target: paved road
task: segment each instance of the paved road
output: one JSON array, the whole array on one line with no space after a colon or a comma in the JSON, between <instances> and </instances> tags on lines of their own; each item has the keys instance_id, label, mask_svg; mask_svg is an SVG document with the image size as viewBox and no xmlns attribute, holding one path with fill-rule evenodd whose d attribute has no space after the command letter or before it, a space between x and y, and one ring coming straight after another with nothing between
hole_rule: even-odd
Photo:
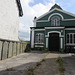
<instances>
[{"instance_id":1,"label":"paved road","mask_svg":"<svg viewBox=\"0 0 75 75\"><path fill-rule=\"evenodd\" d=\"M49 53L45 58L45 59L44 63L43 61L41 65L37 67L34 71L34 75L60 75L59 72L59 68L58 70L59 67L57 62L56 61L56 60L59 56L59 54L55 53Z\"/></svg>"},{"instance_id":2,"label":"paved road","mask_svg":"<svg viewBox=\"0 0 75 75\"><path fill-rule=\"evenodd\" d=\"M48 53L36 52L32 52L30 53L24 53L17 56L15 56L11 58L1 61L0 62L0 75L26 75L26 73L27 69L34 66L35 68L36 62L38 62L45 57ZM7 70L9 69L7 68L13 68L13 71L5 71Z\"/></svg>"},{"instance_id":3,"label":"paved road","mask_svg":"<svg viewBox=\"0 0 75 75\"><path fill-rule=\"evenodd\" d=\"M60 54L61 57L63 57L65 70L65 75L75 75L75 54L68 53L70 54Z\"/></svg>"},{"instance_id":4,"label":"paved road","mask_svg":"<svg viewBox=\"0 0 75 75\"><path fill-rule=\"evenodd\" d=\"M44 58L52 60L50 59L54 59L58 57L59 56L63 57L64 61L64 66L66 70L65 73L65 75L75 75L75 55L69 54L53 54L51 53L47 54L49 53L36 52L32 52L30 53L24 53L17 56L15 56L11 58L1 61L0 62L0 75L27 75L27 69L31 67L35 67L36 63L37 62L38 62L42 59ZM8 69L9 68L14 68L10 71L7 71Z\"/></svg>"}]
</instances>

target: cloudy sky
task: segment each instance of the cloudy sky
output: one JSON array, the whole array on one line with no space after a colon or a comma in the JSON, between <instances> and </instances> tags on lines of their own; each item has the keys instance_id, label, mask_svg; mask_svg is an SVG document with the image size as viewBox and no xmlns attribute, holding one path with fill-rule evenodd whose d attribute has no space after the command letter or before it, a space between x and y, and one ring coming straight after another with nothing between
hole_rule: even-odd
<instances>
[{"instance_id":1,"label":"cloudy sky","mask_svg":"<svg viewBox=\"0 0 75 75\"><path fill-rule=\"evenodd\" d=\"M24 40L30 40L30 27L33 27L33 20L35 16L38 17L47 12L48 12L51 7L56 3L62 7L63 9L64 10L69 12L75 14L75 0L20 0L21 2L22 7L23 9L23 13L24 13L23 17L20 18L19 32L19 38L23 39Z\"/></svg>"}]
</instances>

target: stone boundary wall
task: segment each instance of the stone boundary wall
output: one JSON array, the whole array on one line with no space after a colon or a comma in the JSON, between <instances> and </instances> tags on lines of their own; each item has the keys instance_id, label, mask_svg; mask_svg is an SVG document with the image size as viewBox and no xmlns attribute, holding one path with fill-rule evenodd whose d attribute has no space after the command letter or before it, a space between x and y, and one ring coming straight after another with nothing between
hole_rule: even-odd
<instances>
[{"instance_id":1,"label":"stone boundary wall","mask_svg":"<svg viewBox=\"0 0 75 75\"><path fill-rule=\"evenodd\" d=\"M21 53L24 53L26 49L27 43L23 43L14 41L10 41L0 40L0 60L3 60L9 58L13 56L15 56Z\"/></svg>"}]
</instances>

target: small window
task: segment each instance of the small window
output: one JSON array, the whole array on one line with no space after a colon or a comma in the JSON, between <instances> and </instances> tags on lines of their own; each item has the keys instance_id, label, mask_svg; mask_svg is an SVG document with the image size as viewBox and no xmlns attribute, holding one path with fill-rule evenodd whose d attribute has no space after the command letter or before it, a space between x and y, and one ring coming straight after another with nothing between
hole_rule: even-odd
<instances>
[{"instance_id":1,"label":"small window","mask_svg":"<svg viewBox=\"0 0 75 75\"><path fill-rule=\"evenodd\" d=\"M59 26L60 24L60 18L58 16L54 16L53 18L52 16L51 22L51 26Z\"/></svg>"},{"instance_id":2,"label":"small window","mask_svg":"<svg viewBox=\"0 0 75 75\"><path fill-rule=\"evenodd\" d=\"M68 35L67 33L66 39L66 43L69 44L75 44L75 34L73 33L69 33Z\"/></svg>"},{"instance_id":3,"label":"small window","mask_svg":"<svg viewBox=\"0 0 75 75\"><path fill-rule=\"evenodd\" d=\"M44 34L42 33L37 33L36 36L36 43L43 43L44 41Z\"/></svg>"}]
</instances>

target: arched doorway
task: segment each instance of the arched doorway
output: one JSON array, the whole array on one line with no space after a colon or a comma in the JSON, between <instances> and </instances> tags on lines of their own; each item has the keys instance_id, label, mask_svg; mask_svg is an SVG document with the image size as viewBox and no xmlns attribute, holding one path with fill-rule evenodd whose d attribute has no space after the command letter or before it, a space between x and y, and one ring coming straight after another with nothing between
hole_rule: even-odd
<instances>
[{"instance_id":1,"label":"arched doorway","mask_svg":"<svg viewBox=\"0 0 75 75\"><path fill-rule=\"evenodd\" d=\"M49 50L52 51L59 51L59 33L49 33Z\"/></svg>"}]
</instances>

